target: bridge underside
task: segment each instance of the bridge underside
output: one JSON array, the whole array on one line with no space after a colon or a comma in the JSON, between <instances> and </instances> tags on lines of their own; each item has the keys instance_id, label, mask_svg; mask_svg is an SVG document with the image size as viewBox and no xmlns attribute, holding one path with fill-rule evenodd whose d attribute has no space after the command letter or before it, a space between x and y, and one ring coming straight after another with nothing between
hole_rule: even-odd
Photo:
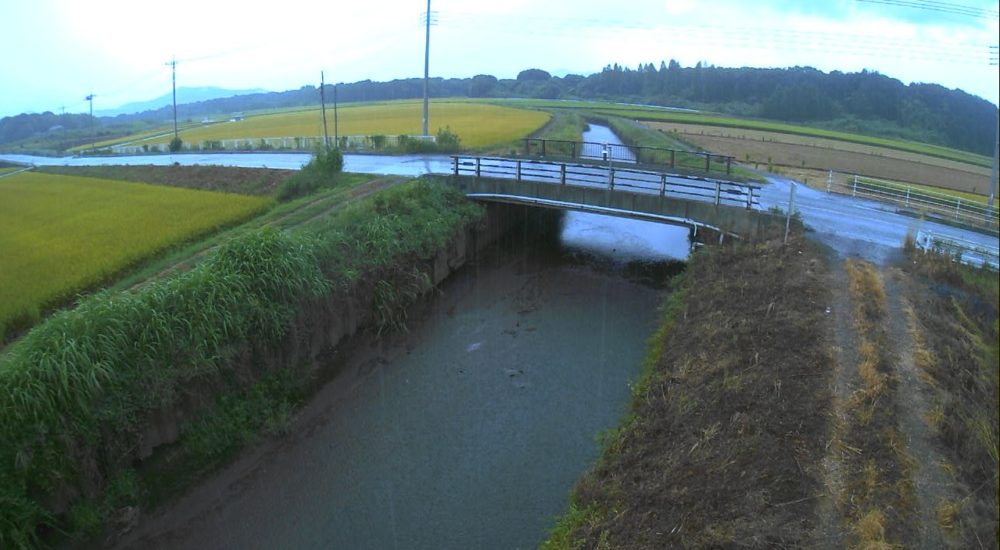
<instances>
[{"instance_id":1,"label":"bridge underside","mask_svg":"<svg viewBox=\"0 0 1000 550\"><path fill-rule=\"evenodd\" d=\"M550 208L588 212L690 227L696 231L709 230L724 235L752 238L759 233L760 229L773 221L771 214L741 207L719 205L709 202L662 196L656 193L644 193L568 184L562 185L547 183L467 176L451 176L448 181L474 200L522 204Z\"/></svg>"}]
</instances>

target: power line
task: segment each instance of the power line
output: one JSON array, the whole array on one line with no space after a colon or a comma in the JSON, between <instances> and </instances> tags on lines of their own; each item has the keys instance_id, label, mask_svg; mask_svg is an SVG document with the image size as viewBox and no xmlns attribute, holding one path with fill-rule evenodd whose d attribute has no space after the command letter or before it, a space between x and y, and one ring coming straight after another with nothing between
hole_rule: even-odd
<instances>
[{"instance_id":1,"label":"power line","mask_svg":"<svg viewBox=\"0 0 1000 550\"><path fill-rule=\"evenodd\" d=\"M979 8L971 6L931 0L857 0L860 2L910 8L914 8L934 12L988 19L1000 17L998 10Z\"/></svg>"}]
</instances>

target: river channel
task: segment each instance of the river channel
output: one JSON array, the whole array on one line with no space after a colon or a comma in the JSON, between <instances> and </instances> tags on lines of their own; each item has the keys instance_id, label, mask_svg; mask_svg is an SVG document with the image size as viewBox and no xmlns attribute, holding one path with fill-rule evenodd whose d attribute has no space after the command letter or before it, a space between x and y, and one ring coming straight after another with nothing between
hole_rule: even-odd
<instances>
[{"instance_id":1,"label":"river channel","mask_svg":"<svg viewBox=\"0 0 1000 550\"><path fill-rule=\"evenodd\" d=\"M627 408L630 384L639 376L648 338L655 328L662 280L674 268L669 259L687 255L686 229L571 212L546 236L526 227L516 229L441 284L439 292L411 322L410 332L382 338L347 353L339 373L298 415L290 435L267 444L144 521L123 546L186 548L505 549L536 548L564 509L574 481L597 459L597 434L617 425Z\"/></svg>"}]
</instances>

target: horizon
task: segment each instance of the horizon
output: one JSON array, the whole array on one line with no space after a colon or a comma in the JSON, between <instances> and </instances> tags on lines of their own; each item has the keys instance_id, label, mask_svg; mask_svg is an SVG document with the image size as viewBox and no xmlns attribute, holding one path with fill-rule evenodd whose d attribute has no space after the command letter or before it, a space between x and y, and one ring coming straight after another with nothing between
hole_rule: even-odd
<instances>
[{"instance_id":1,"label":"horizon","mask_svg":"<svg viewBox=\"0 0 1000 550\"><path fill-rule=\"evenodd\" d=\"M805 65L824 72L872 70L906 84L929 83L962 90L998 105L998 73L993 61L998 33L998 2L971 0L975 14L914 9L873 0L837 0L805 4L791 0L770 0L750 5L733 0L711 2L638 0L611 11L593 0L537 4L524 0L511 0L501 5L472 5L455 0L435 0L431 5L430 76L461 79L480 74L513 79L520 70L536 67L555 75L598 73L610 63L630 67L674 59L687 68L701 62L720 67L786 68ZM66 0L44 0L5 8L15 25L0 37L0 45L21 55L5 57L4 93L0 100L0 118L25 113L88 113L87 95L94 94L94 112L113 110L130 103L153 100L171 91L170 60L177 60L177 88L210 87L283 91L318 85L321 70L329 83L421 78L424 52L423 1L372 0L363 6L335 6L292 0L281 10L261 17L256 10L235 2L199 3L181 0L154 21L134 13L125 0L102 0L84 5ZM175 40L180 28L185 40Z\"/></svg>"}]
</instances>

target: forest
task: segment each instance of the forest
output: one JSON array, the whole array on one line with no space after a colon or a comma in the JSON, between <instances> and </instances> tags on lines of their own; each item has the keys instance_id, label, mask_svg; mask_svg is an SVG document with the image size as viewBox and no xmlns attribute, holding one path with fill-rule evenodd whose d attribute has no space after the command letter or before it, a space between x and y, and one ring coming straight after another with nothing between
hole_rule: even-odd
<instances>
[{"instance_id":1,"label":"forest","mask_svg":"<svg viewBox=\"0 0 1000 550\"><path fill-rule=\"evenodd\" d=\"M432 78L428 86L431 97L578 99L637 103L716 111L722 113L930 143L987 155L992 155L997 124L997 108L991 102L963 91L926 83L907 83L867 69L857 73L825 72L809 67L773 68L730 68L699 64L687 68L672 60L655 66L651 63L632 68L614 64L588 76L578 75L554 76L541 69L526 69L512 79L500 79L483 73L469 78ZM90 121L88 114L26 114L0 119L0 146L62 129L84 129L95 123L104 135L115 133L111 128L134 128L144 125L159 125L170 118L170 107ZM184 121L224 113L313 105L320 99L317 87L309 85L294 90L243 95L177 106L179 115ZM380 82L368 80L336 85L339 102L384 101L422 97L423 79L415 78ZM333 84L326 84L326 99L334 97Z\"/></svg>"}]
</instances>

